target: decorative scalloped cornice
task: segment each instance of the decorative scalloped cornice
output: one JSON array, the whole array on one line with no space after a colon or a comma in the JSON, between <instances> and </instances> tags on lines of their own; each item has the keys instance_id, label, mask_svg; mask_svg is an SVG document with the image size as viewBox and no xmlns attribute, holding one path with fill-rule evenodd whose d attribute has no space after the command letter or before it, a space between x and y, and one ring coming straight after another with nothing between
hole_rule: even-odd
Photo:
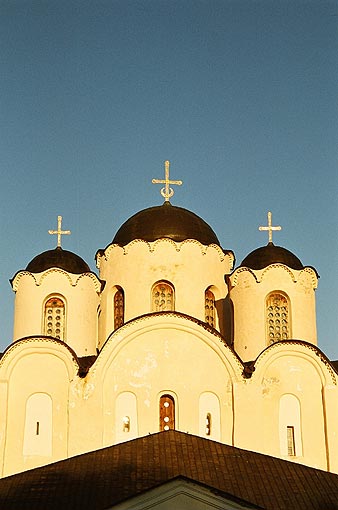
<instances>
[{"instance_id":1,"label":"decorative scalloped cornice","mask_svg":"<svg viewBox=\"0 0 338 510\"><path fill-rule=\"evenodd\" d=\"M299 275L299 279L304 274L309 274L311 279L313 289L316 289L318 286L318 279L319 277L316 272L312 267L306 267L300 271Z\"/></svg>"},{"instance_id":2,"label":"decorative scalloped cornice","mask_svg":"<svg viewBox=\"0 0 338 510\"><path fill-rule=\"evenodd\" d=\"M10 282L14 291L17 291L19 282L23 276L27 276L31 277L34 281L36 285L38 285L37 280L34 274L30 272L23 270L24 271L19 271Z\"/></svg>"},{"instance_id":3,"label":"decorative scalloped cornice","mask_svg":"<svg viewBox=\"0 0 338 510\"><path fill-rule=\"evenodd\" d=\"M164 243L171 244L176 251L180 252L183 246L189 244L194 244L199 246L202 255L205 255L210 248L215 249L218 253L219 257L222 262L225 258L229 258L231 263L232 268L234 260L234 254L230 251L224 251L217 244L204 245L198 241L194 239L188 239L181 242L175 242L174 240L167 238L161 238L153 242L149 242L141 239L137 239L132 241L127 245L122 247L117 244L111 244L107 246L104 252L98 252L97 261L97 267L100 268L100 261L102 257L107 261L110 257L112 251L117 248L123 251L123 254L126 255L130 252L130 248L137 244L142 244L148 247L149 253L155 252L157 246Z\"/></svg>"},{"instance_id":4,"label":"decorative scalloped cornice","mask_svg":"<svg viewBox=\"0 0 338 510\"><path fill-rule=\"evenodd\" d=\"M232 279L231 283L234 286L238 284L239 275L244 272L247 273L248 273L253 277L257 284L259 282L255 273L252 269L245 267L239 267L230 275L230 279Z\"/></svg>"},{"instance_id":5,"label":"decorative scalloped cornice","mask_svg":"<svg viewBox=\"0 0 338 510\"><path fill-rule=\"evenodd\" d=\"M294 283L296 283L300 280L301 276L305 274L309 274L311 278L313 289L317 288L317 277L315 271L310 267L306 267L300 270L292 270L288 267L283 264L271 264L263 270L255 270L245 267L239 267L232 273L231 277L233 278L232 283L233 285L237 285L239 276L242 272L246 272L251 274L257 283L261 283L268 272L275 269L282 269L287 272Z\"/></svg>"},{"instance_id":6,"label":"decorative scalloped cornice","mask_svg":"<svg viewBox=\"0 0 338 510\"><path fill-rule=\"evenodd\" d=\"M289 267L283 264L272 264L263 270L260 276L260 280L258 281L262 281L266 273L267 273L272 270L277 269L281 269L288 273L293 282L296 283L297 279L295 276L295 270L292 271Z\"/></svg>"},{"instance_id":7,"label":"decorative scalloped cornice","mask_svg":"<svg viewBox=\"0 0 338 510\"><path fill-rule=\"evenodd\" d=\"M23 276L28 276L32 277L36 285L40 286L46 277L53 273L58 273L64 275L68 280L71 286L75 287L82 278L89 278L93 281L95 288L96 292L101 292L102 283L96 275L92 272L83 273L74 275L60 268L50 268L45 271L37 274L24 270L17 273L12 281L12 287L14 291L17 291L20 281Z\"/></svg>"}]
</instances>

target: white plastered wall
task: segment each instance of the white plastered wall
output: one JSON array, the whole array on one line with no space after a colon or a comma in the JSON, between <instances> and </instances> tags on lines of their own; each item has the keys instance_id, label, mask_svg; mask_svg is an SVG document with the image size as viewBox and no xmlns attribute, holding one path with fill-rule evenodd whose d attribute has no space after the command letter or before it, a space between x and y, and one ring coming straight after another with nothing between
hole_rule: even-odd
<instances>
[{"instance_id":1,"label":"white plastered wall","mask_svg":"<svg viewBox=\"0 0 338 510\"><path fill-rule=\"evenodd\" d=\"M233 405L232 388L233 382L241 379L242 367L239 361L218 335L214 335L202 328L193 321L174 314L164 314L160 316L148 316L126 325L114 334L108 341L101 352L95 366L95 373L88 375L92 388L102 386L102 390L98 394L94 388L90 398L94 401L102 396L103 420L103 446L108 445L121 440L122 416L119 403L120 395L129 392L136 398L130 398L130 409L125 401L123 405L123 414L137 421L138 436L159 432L159 400L161 395L169 394L175 399L175 429L199 435L200 431L200 397L208 392L218 398L219 404L216 410L214 403L205 403L201 413L210 412L215 421L214 428L217 439L231 444L233 431ZM130 433L122 434L124 440L133 439L136 423L130 422ZM135 400L137 413L135 417Z\"/></svg>"},{"instance_id":2,"label":"white plastered wall","mask_svg":"<svg viewBox=\"0 0 338 510\"><path fill-rule=\"evenodd\" d=\"M234 389L235 412L236 422L234 441L235 446L256 451L325 470L334 469L330 464L330 456L328 450L328 430L334 427L337 432L338 427L328 416L328 409L323 398L324 388L337 388L336 377L329 364L319 357L320 352L317 348L297 342L285 341L271 346L263 352L256 362L254 374L246 383L237 385ZM281 447L281 427L287 423L280 414L281 399L286 395L293 395L299 403L300 417L300 431L301 437L296 437L296 456L285 456L285 449ZM290 421L287 425L298 425Z\"/></svg>"},{"instance_id":3,"label":"white plastered wall","mask_svg":"<svg viewBox=\"0 0 338 510\"><path fill-rule=\"evenodd\" d=\"M336 460L338 427L337 383L336 376L329 364L315 346L288 341L272 345L258 357L251 379L242 378L243 365L218 334L204 328L193 320L173 313L139 318L123 326L110 337L86 377L79 378L77 364L68 348L59 342L44 338L26 339L11 346L0 361L0 456L3 461L3 476L67 457L159 431L159 399L162 394L172 394L176 407L176 429L206 437L202 426L206 414L211 413L214 440L271 455L284 457L280 445L280 402L283 395L293 395L299 400L302 441L301 455L291 460L323 469L338 471ZM43 392L52 399L53 434L52 455L25 455L24 446L25 411L27 401L32 395ZM130 431L123 432L123 419L127 415L130 419Z\"/></svg>"},{"instance_id":4,"label":"white plastered wall","mask_svg":"<svg viewBox=\"0 0 338 510\"><path fill-rule=\"evenodd\" d=\"M0 438L1 474L5 476L64 458L68 456L68 399L70 381L76 376L77 368L72 354L66 346L52 340L40 338L31 338L15 344L10 347L1 360L0 369L0 377L2 382L1 401L1 406L3 413L0 418ZM25 430L29 416L27 416L27 403L33 396L42 393L50 399L51 431L47 431L50 438L51 443L43 448L27 448L28 444L34 442L34 437L28 438L27 434L34 434L34 427L29 431ZM44 421L40 419L40 427L45 427ZM47 432L40 428L41 435Z\"/></svg>"}]
</instances>

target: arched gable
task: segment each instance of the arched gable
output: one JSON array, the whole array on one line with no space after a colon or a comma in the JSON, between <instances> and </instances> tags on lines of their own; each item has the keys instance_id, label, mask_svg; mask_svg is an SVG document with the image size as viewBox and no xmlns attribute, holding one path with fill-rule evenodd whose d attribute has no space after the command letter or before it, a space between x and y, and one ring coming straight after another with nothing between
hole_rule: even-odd
<instances>
[{"instance_id":1,"label":"arched gable","mask_svg":"<svg viewBox=\"0 0 338 510\"><path fill-rule=\"evenodd\" d=\"M273 455L291 458L297 458L299 462L311 465L315 464L322 469L329 469L329 460L327 454L327 446L329 438L329 429L336 429L329 417L331 410L327 409L326 394L327 390L337 389L337 377L329 361L316 346L302 341L288 340L272 344L259 355L254 364L255 369L250 380L252 391L256 396L257 402L256 415L256 426L260 433L259 437L261 451L268 451ZM300 404L292 416L290 404L287 413L281 411L281 403L285 397Z\"/></svg>"},{"instance_id":2,"label":"arched gable","mask_svg":"<svg viewBox=\"0 0 338 510\"><path fill-rule=\"evenodd\" d=\"M136 342L139 337L147 336L151 333L157 332L160 336L163 331L172 331L191 335L195 340L209 347L221 361L225 370L234 382L242 379L243 365L241 361L231 348L226 344L224 339L217 331L212 329L202 322L178 312L159 312L142 316L128 322L116 332L112 333L105 343L95 364L95 370L97 373L101 372L103 377L111 362L128 343L132 342Z\"/></svg>"},{"instance_id":3,"label":"arched gable","mask_svg":"<svg viewBox=\"0 0 338 510\"><path fill-rule=\"evenodd\" d=\"M337 376L328 359L317 346L303 341L291 340L277 342L269 346L258 356L254 364L255 369L253 374L252 379L262 381L267 370L273 363L277 363L279 359L287 357L293 358L295 361L300 360L308 364L312 371L317 374L322 386L331 385L337 385Z\"/></svg>"},{"instance_id":4,"label":"arched gable","mask_svg":"<svg viewBox=\"0 0 338 510\"><path fill-rule=\"evenodd\" d=\"M114 431L121 421L116 415L116 395L125 392L131 392L136 396L137 419L139 436L159 431L159 395L175 395L175 429L199 434L200 426L200 417L199 406L201 394L206 391L217 395L222 405L220 412L221 431L220 435L223 441L231 442L234 421L233 412L233 386L242 380L243 365L241 361L225 342L221 335L201 321L195 320L177 312L163 312L142 316L125 324L109 337L87 377L93 387L102 388L102 406L105 411L103 428L104 444L109 444L115 439ZM133 412L132 407L125 415L130 417Z\"/></svg>"},{"instance_id":5,"label":"arched gable","mask_svg":"<svg viewBox=\"0 0 338 510\"><path fill-rule=\"evenodd\" d=\"M0 407L2 419L0 423L0 454L4 456L3 474L10 474L18 469L27 469L48 461L57 460L67 455L68 443L68 409L69 393L71 381L75 379L79 368L75 354L72 350L60 341L46 337L27 337L13 343L5 352L0 362ZM26 403L31 402L32 395L45 394L44 400L48 401L47 410L49 418L46 422L44 413L38 414L36 405L33 409ZM6 436L6 441L1 440Z\"/></svg>"},{"instance_id":6,"label":"arched gable","mask_svg":"<svg viewBox=\"0 0 338 510\"><path fill-rule=\"evenodd\" d=\"M38 354L43 354L52 357L57 357L64 365L67 375L68 382L72 380L79 370L79 366L75 352L71 348L61 341L55 340L57 339L42 336L41 336L23 338L12 343L5 351L0 361L0 376L2 380L9 380L11 376L13 369L22 358Z\"/></svg>"}]
</instances>

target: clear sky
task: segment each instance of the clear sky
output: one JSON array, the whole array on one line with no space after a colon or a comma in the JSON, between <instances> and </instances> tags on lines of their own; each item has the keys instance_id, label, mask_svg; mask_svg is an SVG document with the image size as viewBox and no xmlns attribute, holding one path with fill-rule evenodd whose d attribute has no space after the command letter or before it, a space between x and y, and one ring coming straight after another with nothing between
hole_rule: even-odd
<instances>
[{"instance_id":1,"label":"clear sky","mask_svg":"<svg viewBox=\"0 0 338 510\"><path fill-rule=\"evenodd\" d=\"M337 154L338 114L338 1L324 0L0 0L0 254L0 350L11 342L14 295L8 280L37 254L56 246L56 237L48 235L48 229L56 229L57 215L63 215L63 228L72 230L72 235L63 237L63 248L80 254L95 271L94 257L97 250L109 244L120 225L137 211L163 202L158 186L151 184L152 178L163 178L163 160L171 160L171 178L184 180L171 201L200 215L213 227L224 249L233 249L238 264L252 250L267 243L267 233L258 231L258 226L266 224L267 210L273 211L273 224L283 226L283 231L274 233L274 242L291 250L307 265L314 266L321 276L317 293L318 337L320 348L332 359L338 359L338 161Z\"/></svg>"}]
</instances>

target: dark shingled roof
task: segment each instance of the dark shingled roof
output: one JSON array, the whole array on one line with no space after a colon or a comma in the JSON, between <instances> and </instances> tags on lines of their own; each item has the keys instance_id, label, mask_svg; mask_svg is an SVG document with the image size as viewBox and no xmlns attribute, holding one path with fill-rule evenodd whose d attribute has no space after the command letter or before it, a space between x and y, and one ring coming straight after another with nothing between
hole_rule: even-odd
<instances>
[{"instance_id":1,"label":"dark shingled roof","mask_svg":"<svg viewBox=\"0 0 338 510\"><path fill-rule=\"evenodd\" d=\"M88 272L90 272L90 269L86 262L80 257L74 253L63 249L60 246L55 249L46 251L38 255L27 265L26 270L33 273L41 272L54 267L60 268L70 273L78 274Z\"/></svg>"},{"instance_id":2,"label":"dark shingled roof","mask_svg":"<svg viewBox=\"0 0 338 510\"><path fill-rule=\"evenodd\" d=\"M117 232L112 242L123 246L136 239L140 239L151 242L161 238L169 238L177 242L183 241L187 239L195 239L199 241L204 245L215 244L219 245L219 241L215 233L209 225L202 219L194 213L183 208L171 205L170 202L166 202L162 205L145 209L135 214L124 223Z\"/></svg>"},{"instance_id":3,"label":"dark shingled roof","mask_svg":"<svg viewBox=\"0 0 338 510\"><path fill-rule=\"evenodd\" d=\"M191 480L268 510L338 510L338 479L337 475L295 463L229 446L206 439L176 431L169 431L151 435L75 457L39 468L14 475L0 480L0 508L8 510L26 510L31 509L68 510L103 510L169 481L182 477Z\"/></svg>"},{"instance_id":4,"label":"dark shingled roof","mask_svg":"<svg viewBox=\"0 0 338 510\"><path fill-rule=\"evenodd\" d=\"M262 269L266 267L271 264L280 263L285 265L293 269L300 270L304 268L302 262L292 252L282 247L276 246L271 242L267 245L259 248L253 251L242 261L241 266L246 267L257 270Z\"/></svg>"}]
</instances>

